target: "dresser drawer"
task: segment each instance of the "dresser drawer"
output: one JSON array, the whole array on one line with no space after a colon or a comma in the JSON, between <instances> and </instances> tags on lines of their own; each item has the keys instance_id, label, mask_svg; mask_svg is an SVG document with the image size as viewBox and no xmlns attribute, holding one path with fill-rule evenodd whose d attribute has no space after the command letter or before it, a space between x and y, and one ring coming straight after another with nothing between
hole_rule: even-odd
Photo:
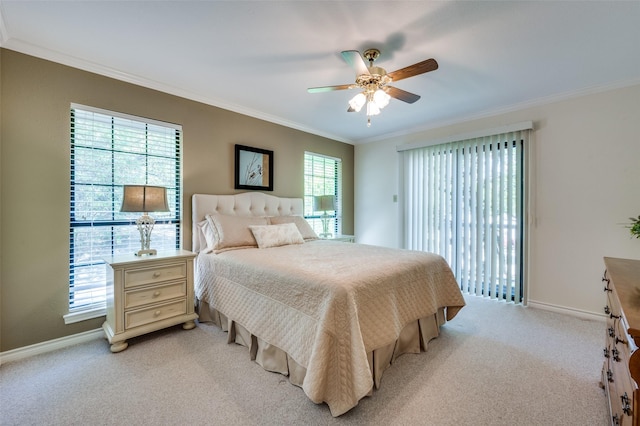
<instances>
[{"instance_id":1,"label":"dresser drawer","mask_svg":"<svg viewBox=\"0 0 640 426\"><path fill-rule=\"evenodd\" d=\"M130 290L125 292L124 303L124 308L125 310L177 298L185 297L187 292L186 281L176 281L151 287L147 287L139 289Z\"/></svg>"},{"instance_id":2,"label":"dresser drawer","mask_svg":"<svg viewBox=\"0 0 640 426\"><path fill-rule=\"evenodd\" d=\"M154 305L153 307L125 312L125 329L133 328L165 319L181 315L186 314L186 300L185 299L157 305Z\"/></svg>"},{"instance_id":3,"label":"dresser drawer","mask_svg":"<svg viewBox=\"0 0 640 426\"><path fill-rule=\"evenodd\" d=\"M630 379L627 371L625 371L623 365L615 365L613 368L613 383L610 383L610 409L613 417L617 415L617 420L619 425L631 425L633 422L633 409L634 399L633 385ZM611 422L615 425L614 421Z\"/></svg>"},{"instance_id":4,"label":"dresser drawer","mask_svg":"<svg viewBox=\"0 0 640 426\"><path fill-rule=\"evenodd\" d=\"M179 263L166 264L145 268L127 269L124 273L124 287L127 288L138 286L151 284L176 279L185 278L187 273L187 268L186 263L183 262Z\"/></svg>"}]
</instances>

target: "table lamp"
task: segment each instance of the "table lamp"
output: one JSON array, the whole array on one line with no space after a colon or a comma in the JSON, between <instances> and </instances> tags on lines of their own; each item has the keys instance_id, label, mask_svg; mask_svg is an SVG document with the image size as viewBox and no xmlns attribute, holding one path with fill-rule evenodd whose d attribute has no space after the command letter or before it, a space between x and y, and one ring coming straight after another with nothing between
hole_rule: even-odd
<instances>
[{"instance_id":1,"label":"table lamp","mask_svg":"<svg viewBox=\"0 0 640 426\"><path fill-rule=\"evenodd\" d=\"M323 226L323 232L319 236L322 238L331 238L333 234L328 231L328 226L330 217L327 213L328 210L334 211L336 210L335 203L335 199L334 195L322 195L320 196L315 196L313 205L314 211L322 211L324 212L321 218Z\"/></svg>"},{"instance_id":2,"label":"table lamp","mask_svg":"<svg viewBox=\"0 0 640 426\"><path fill-rule=\"evenodd\" d=\"M169 211L166 193L166 188L157 186L137 185L124 185L122 206L120 212L140 212L144 214L136 220L136 224L140 233L141 248L136 254L137 256L158 254L156 250L150 248L151 235L155 222L153 218L148 215L149 212L165 212Z\"/></svg>"}]
</instances>

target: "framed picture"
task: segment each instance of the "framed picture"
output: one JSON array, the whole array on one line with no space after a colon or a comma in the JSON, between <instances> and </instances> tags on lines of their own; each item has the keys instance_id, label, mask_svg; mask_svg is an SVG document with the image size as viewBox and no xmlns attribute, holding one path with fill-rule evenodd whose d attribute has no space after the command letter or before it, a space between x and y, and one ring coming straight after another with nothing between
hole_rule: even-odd
<instances>
[{"instance_id":1,"label":"framed picture","mask_svg":"<svg viewBox=\"0 0 640 426\"><path fill-rule=\"evenodd\" d=\"M235 189L264 190L269 191L273 191L273 151L250 147L236 144L235 147Z\"/></svg>"}]
</instances>

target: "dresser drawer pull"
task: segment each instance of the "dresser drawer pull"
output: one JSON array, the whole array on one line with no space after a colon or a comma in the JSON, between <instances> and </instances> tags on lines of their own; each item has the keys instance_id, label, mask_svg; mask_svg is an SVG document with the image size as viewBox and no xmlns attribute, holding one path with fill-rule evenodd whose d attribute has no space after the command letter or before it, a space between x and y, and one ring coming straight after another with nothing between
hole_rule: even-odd
<instances>
[{"instance_id":1,"label":"dresser drawer pull","mask_svg":"<svg viewBox=\"0 0 640 426\"><path fill-rule=\"evenodd\" d=\"M153 278L157 278L161 276L161 273L156 271L156 272L153 273Z\"/></svg>"},{"instance_id":2,"label":"dresser drawer pull","mask_svg":"<svg viewBox=\"0 0 640 426\"><path fill-rule=\"evenodd\" d=\"M623 412L627 415L631 415L631 411L629 399L627 394L626 392L619 398L621 398L622 408Z\"/></svg>"},{"instance_id":3,"label":"dresser drawer pull","mask_svg":"<svg viewBox=\"0 0 640 426\"><path fill-rule=\"evenodd\" d=\"M619 355L619 351L615 348L613 348L611 352L612 358L613 356L614 361L619 362L620 360Z\"/></svg>"},{"instance_id":4,"label":"dresser drawer pull","mask_svg":"<svg viewBox=\"0 0 640 426\"><path fill-rule=\"evenodd\" d=\"M609 327L608 329L608 333L609 337L613 338L614 336L615 338L615 331L613 327Z\"/></svg>"},{"instance_id":5,"label":"dresser drawer pull","mask_svg":"<svg viewBox=\"0 0 640 426\"><path fill-rule=\"evenodd\" d=\"M608 368L606 375L607 373L607 379L609 382L613 382L614 381L613 378L613 374L611 370L609 369Z\"/></svg>"},{"instance_id":6,"label":"dresser drawer pull","mask_svg":"<svg viewBox=\"0 0 640 426\"><path fill-rule=\"evenodd\" d=\"M160 315L161 315L162 311L161 313L161 310L158 310L154 312L154 316L156 316L156 317Z\"/></svg>"},{"instance_id":7,"label":"dresser drawer pull","mask_svg":"<svg viewBox=\"0 0 640 426\"><path fill-rule=\"evenodd\" d=\"M605 347L603 351L604 355L605 358L609 358L610 357L609 350L609 349Z\"/></svg>"},{"instance_id":8,"label":"dresser drawer pull","mask_svg":"<svg viewBox=\"0 0 640 426\"><path fill-rule=\"evenodd\" d=\"M621 343L625 344L626 346L627 342L628 341L620 339L616 336L615 340L616 344Z\"/></svg>"},{"instance_id":9,"label":"dresser drawer pull","mask_svg":"<svg viewBox=\"0 0 640 426\"><path fill-rule=\"evenodd\" d=\"M606 282L607 283L605 287L604 286L604 291L607 292L612 292L612 289L608 286L610 286L610 281L606 276L606 272L605 270L605 275L603 275L602 280L602 282Z\"/></svg>"},{"instance_id":10,"label":"dresser drawer pull","mask_svg":"<svg viewBox=\"0 0 640 426\"><path fill-rule=\"evenodd\" d=\"M154 298L160 296L161 294L161 292L159 291L155 291L153 294L153 296Z\"/></svg>"},{"instance_id":11,"label":"dresser drawer pull","mask_svg":"<svg viewBox=\"0 0 640 426\"><path fill-rule=\"evenodd\" d=\"M621 316L617 316L612 313L608 305L604 307L604 310L605 314L609 315L610 318L614 319L619 319L620 317Z\"/></svg>"}]
</instances>

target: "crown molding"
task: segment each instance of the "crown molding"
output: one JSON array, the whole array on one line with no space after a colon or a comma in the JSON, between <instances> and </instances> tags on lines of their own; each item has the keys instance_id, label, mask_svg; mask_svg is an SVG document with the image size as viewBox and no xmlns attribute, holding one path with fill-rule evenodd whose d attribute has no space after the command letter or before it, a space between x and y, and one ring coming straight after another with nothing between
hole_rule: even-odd
<instances>
[{"instance_id":1,"label":"crown molding","mask_svg":"<svg viewBox=\"0 0 640 426\"><path fill-rule=\"evenodd\" d=\"M314 129L286 119L248 108L219 99L204 96L170 85L137 75L124 72L89 61L38 46L13 38L7 38L2 47L11 50L67 66L140 86L223 109L297 130L352 145L353 141L340 136Z\"/></svg>"},{"instance_id":2,"label":"crown molding","mask_svg":"<svg viewBox=\"0 0 640 426\"><path fill-rule=\"evenodd\" d=\"M422 126L365 139L355 140L354 144L363 144L384 141L418 133L434 129L458 124L471 121L519 111L529 108L552 104L557 102L569 100L585 96L633 86L640 84L640 78L637 78L629 80L619 81L603 85L596 85L569 92L562 93L538 98L490 110L480 113L467 115L450 120L446 120L435 122Z\"/></svg>"},{"instance_id":3,"label":"crown molding","mask_svg":"<svg viewBox=\"0 0 640 426\"><path fill-rule=\"evenodd\" d=\"M9 36L7 31L5 22L3 16L3 12L2 3L0 3L0 47L3 47L8 39L9 39Z\"/></svg>"},{"instance_id":4,"label":"crown molding","mask_svg":"<svg viewBox=\"0 0 640 426\"><path fill-rule=\"evenodd\" d=\"M329 139L353 145L370 143L393 139L434 129L518 111L528 108L534 107L640 84L640 78L587 87L577 90L538 98L473 114L466 115L449 120L443 120L374 137L354 140L306 126L286 119L222 100L205 96L134 74L123 72L119 70L38 46L8 36L2 17L2 11L0 2L0 47L4 48L89 72L115 79L223 109Z\"/></svg>"}]
</instances>

